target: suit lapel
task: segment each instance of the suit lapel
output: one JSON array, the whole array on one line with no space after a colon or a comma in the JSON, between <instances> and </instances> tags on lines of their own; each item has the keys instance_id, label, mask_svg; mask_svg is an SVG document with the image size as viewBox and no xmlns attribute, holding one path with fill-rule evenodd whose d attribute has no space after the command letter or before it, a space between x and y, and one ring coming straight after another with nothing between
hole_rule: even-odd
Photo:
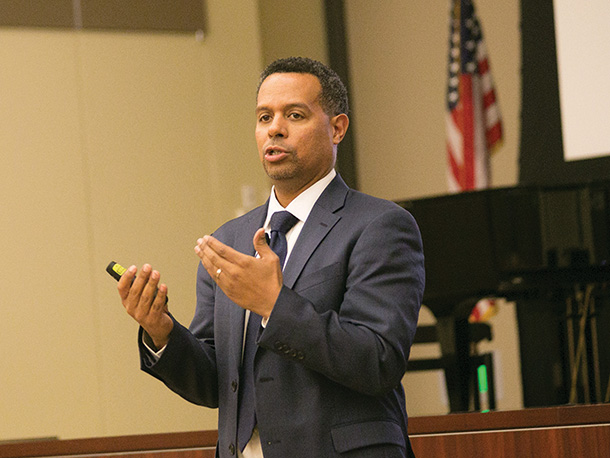
<instances>
[{"instance_id":1,"label":"suit lapel","mask_svg":"<svg viewBox=\"0 0 610 458\"><path fill-rule=\"evenodd\" d=\"M239 232L235 235L233 248L243 253L250 255L254 255L253 237L256 231L263 226L267 214L268 200L264 205L260 206L244 216L242 224L236 229Z\"/></svg>"},{"instance_id":2,"label":"suit lapel","mask_svg":"<svg viewBox=\"0 0 610 458\"><path fill-rule=\"evenodd\" d=\"M311 255L329 232L341 218L339 211L344 205L348 190L349 189L338 174L321 195L312 210L292 250L283 272L284 284L289 288L293 287L300 274Z\"/></svg>"},{"instance_id":3,"label":"suit lapel","mask_svg":"<svg viewBox=\"0 0 610 458\"><path fill-rule=\"evenodd\" d=\"M254 256L255 252L252 240L256 230L263 226L267 214L268 202L249 213L244 217L241 225L236 229L237 233L235 234L233 248L238 251L246 254ZM243 345L245 316L245 310L234 303L224 296L227 301L230 305L229 320L229 325L232 329L231 336L231 344L234 363L239 367L241 363Z\"/></svg>"}]
</instances>

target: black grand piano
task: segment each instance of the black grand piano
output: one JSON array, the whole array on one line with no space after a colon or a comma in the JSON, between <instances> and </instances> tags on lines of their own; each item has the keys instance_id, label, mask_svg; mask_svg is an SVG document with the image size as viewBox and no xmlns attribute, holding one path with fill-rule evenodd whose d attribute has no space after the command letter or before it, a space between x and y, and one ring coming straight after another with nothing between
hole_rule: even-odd
<instances>
[{"instance_id":1,"label":"black grand piano","mask_svg":"<svg viewBox=\"0 0 610 458\"><path fill-rule=\"evenodd\" d=\"M557 187L522 187L502 188L402 201L397 202L413 214L421 228L426 262L426 289L423 302L437 318L437 331L443 357L451 411L466 411L469 405L469 356L468 315L478 300L484 297L495 296L517 301L524 389L525 407L574 401L575 384L580 394L583 390L580 376L573 384L572 374L581 369L580 360L574 360L579 336L573 333L584 313L577 303L587 285L594 285L598 301L598 311L586 315L587 378L591 380L585 395L587 401L600 402L604 396L601 392L601 377L610 371L607 355L591 354L599 349L598 322L590 320L597 318L607 295L606 284L610 277L610 181ZM547 401L540 391L555 386L553 399ZM560 360L563 373L558 388L556 360ZM540 337L549 335L552 339L544 344ZM531 383L526 380L530 372L535 372ZM573 308L566 311L566 302ZM545 326L558 327L549 331Z\"/></svg>"}]
</instances>

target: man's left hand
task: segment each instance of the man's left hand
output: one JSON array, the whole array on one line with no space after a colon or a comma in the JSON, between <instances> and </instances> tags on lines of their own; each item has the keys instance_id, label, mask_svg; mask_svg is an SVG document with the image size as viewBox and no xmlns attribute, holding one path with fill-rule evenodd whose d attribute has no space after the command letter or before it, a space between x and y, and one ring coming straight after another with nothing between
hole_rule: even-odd
<instances>
[{"instance_id":1,"label":"man's left hand","mask_svg":"<svg viewBox=\"0 0 610 458\"><path fill-rule=\"evenodd\" d=\"M268 318L280 293L283 282L283 278L278 256L274 253L266 242L264 229L260 228L255 234L253 240L254 248L260 257L255 257L238 252L209 235L197 240L195 251L209 274L228 297L238 305L260 315L264 318Z\"/></svg>"}]
</instances>

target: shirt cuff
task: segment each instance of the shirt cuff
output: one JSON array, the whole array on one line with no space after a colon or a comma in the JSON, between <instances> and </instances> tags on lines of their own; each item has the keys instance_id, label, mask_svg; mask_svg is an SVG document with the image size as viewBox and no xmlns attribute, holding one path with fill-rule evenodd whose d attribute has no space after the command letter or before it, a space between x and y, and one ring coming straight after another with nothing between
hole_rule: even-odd
<instances>
[{"instance_id":1,"label":"shirt cuff","mask_svg":"<svg viewBox=\"0 0 610 458\"><path fill-rule=\"evenodd\" d=\"M142 342L150 354L156 362L160 359L167 345L164 346L160 349L156 349L151 337L150 337L145 330L142 334Z\"/></svg>"}]
</instances>

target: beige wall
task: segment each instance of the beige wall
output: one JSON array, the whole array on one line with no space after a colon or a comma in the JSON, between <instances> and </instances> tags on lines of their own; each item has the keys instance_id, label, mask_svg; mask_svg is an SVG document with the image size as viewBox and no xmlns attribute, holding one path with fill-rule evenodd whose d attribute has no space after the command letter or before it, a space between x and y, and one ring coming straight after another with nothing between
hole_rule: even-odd
<instances>
[{"instance_id":1,"label":"beige wall","mask_svg":"<svg viewBox=\"0 0 610 458\"><path fill-rule=\"evenodd\" d=\"M353 116L357 131L358 166L360 183L364 191L389 199L402 199L446 193L445 164L445 100L448 50L449 2L436 2L389 0L382 3L362 0L349 0L346 5L351 71ZM495 80L506 133L504 145L492 159L492 182L494 186L514 185L517 181L518 146L520 92L520 63L519 2L515 0L506 2L480 0L476 3L490 57L491 67Z\"/></svg>"},{"instance_id":2,"label":"beige wall","mask_svg":"<svg viewBox=\"0 0 610 458\"><path fill-rule=\"evenodd\" d=\"M76 437L211 428L216 427L216 411L191 406L139 370L135 340L137 327L125 314L117 298L115 282L103 271L110 259L126 264L152 262L169 285L170 305L177 318L188 324L194 306L194 274L198 260L193 251L195 240L235 214L241 203L241 185L253 186L259 203L267 191L267 180L260 169L252 136L256 81L262 62L255 0L217 1L207 1L209 30L201 43L193 35L100 33L27 29L0 29L0 136L2 211L0 226L3 327L0 336L1 368L0 439L40 436Z\"/></svg>"},{"instance_id":3,"label":"beige wall","mask_svg":"<svg viewBox=\"0 0 610 458\"><path fill-rule=\"evenodd\" d=\"M0 336L0 418L0 440L40 436L81 437L216 428L216 411L190 405L138 369L136 326L124 313L116 296L116 284L103 270L111 259L127 265L152 262L169 285L170 307L179 320L188 324L193 312L196 257L192 251L196 237L209 232L241 209L243 185L251 187L256 201L262 202L269 186L258 162L253 137L254 89L263 63L277 57L304 53L325 62L322 1L308 2L260 0L208 0L206 37L200 42L191 35L98 33L31 29L0 29L0 136L2 215L0 222L2 332ZM448 11L429 2L392 2L371 4L358 0L346 1L352 70L354 120L356 124L360 181L364 192L393 199L444 192L444 83ZM516 181L518 97L518 3L480 1L479 5L505 120L508 141L494 159L494 184L512 184ZM418 411L434 408L427 402ZM428 399L417 391L411 397Z\"/></svg>"}]
</instances>

